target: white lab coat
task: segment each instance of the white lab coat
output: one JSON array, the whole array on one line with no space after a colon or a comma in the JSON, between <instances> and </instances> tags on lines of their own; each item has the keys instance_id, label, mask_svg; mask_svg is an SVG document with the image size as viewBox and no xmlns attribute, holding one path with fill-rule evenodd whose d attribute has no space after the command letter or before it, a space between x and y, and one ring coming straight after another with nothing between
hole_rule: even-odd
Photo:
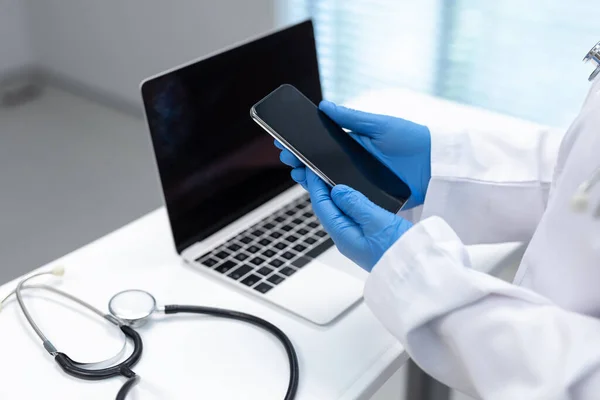
<instances>
[{"instance_id":1,"label":"white lab coat","mask_svg":"<svg viewBox=\"0 0 600 400\"><path fill-rule=\"evenodd\" d=\"M432 176L423 210L423 218L391 247L373 269L365 287L365 298L368 305L390 332L400 340L416 363L438 380L474 396L486 399L600 399L600 220L592 219L592 211L600 202L600 186L591 192L590 211L578 215L570 209L570 200L576 189L600 164L600 78L596 78L579 116L565 134L548 130L533 132L445 132L432 128ZM472 269L464 244L500 242L504 241L530 241L513 285Z\"/></svg>"}]
</instances>

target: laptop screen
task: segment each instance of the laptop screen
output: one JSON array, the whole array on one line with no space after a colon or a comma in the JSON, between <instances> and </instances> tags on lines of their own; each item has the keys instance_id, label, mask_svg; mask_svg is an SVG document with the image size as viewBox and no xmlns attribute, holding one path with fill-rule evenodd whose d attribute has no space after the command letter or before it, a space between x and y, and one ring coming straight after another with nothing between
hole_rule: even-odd
<instances>
[{"instance_id":1,"label":"laptop screen","mask_svg":"<svg viewBox=\"0 0 600 400\"><path fill-rule=\"evenodd\" d=\"M151 79L142 84L142 95L169 217L178 252L212 234L295 184L289 176L289 169L279 161L279 152L273 145L273 139L251 120L249 112L252 105L283 83L293 84L317 104L322 100L312 22L307 21Z\"/></svg>"}]
</instances>

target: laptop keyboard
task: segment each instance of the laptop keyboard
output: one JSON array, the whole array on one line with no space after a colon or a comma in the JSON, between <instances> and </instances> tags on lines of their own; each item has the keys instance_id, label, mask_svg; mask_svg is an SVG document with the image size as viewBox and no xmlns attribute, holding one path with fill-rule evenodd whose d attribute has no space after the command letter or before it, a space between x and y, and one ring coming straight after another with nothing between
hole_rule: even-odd
<instances>
[{"instance_id":1,"label":"laptop keyboard","mask_svg":"<svg viewBox=\"0 0 600 400\"><path fill-rule=\"evenodd\" d=\"M225 243L200 257L196 260L203 265L225 275L229 278L264 294L291 277L300 269L328 249L333 246L333 242L318 222L311 208L309 196L306 194L231 239Z\"/></svg>"}]
</instances>

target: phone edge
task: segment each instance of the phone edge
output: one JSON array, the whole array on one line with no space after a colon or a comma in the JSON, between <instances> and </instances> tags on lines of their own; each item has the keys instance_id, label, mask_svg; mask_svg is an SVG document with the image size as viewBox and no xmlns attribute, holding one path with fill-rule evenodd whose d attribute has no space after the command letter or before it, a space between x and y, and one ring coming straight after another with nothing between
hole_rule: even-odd
<instances>
[{"instance_id":1,"label":"phone edge","mask_svg":"<svg viewBox=\"0 0 600 400\"><path fill-rule=\"evenodd\" d=\"M335 183L322 172L302 155L273 129L261 119L258 115L256 111L255 106L252 106L250 113L252 119L264 130L271 136L275 139L279 141L282 145L285 148L298 158L304 165L312 171L318 176L322 179L331 187L335 186Z\"/></svg>"}]
</instances>

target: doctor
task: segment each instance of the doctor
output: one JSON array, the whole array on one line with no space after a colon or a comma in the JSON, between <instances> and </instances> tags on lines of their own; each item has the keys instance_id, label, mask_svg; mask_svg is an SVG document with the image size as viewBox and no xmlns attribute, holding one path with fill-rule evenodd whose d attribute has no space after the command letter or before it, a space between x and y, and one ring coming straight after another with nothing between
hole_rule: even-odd
<instances>
[{"instance_id":1,"label":"doctor","mask_svg":"<svg viewBox=\"0 0 600 400\"><path fill-rule=\"evenodd\" d=\"M594 211L600 204L600 186L590 191L590 211L575 213L572 206L573 196L580 197L578 186L589 179L600 165L600 78L596 78L578 117L566 133L550 130L525 132L487 131L447 131L442 128L426 127L402 119L351 110L323 101L319 108L345 129L367 149L383 161L410 186L413 194L409 206L423 205L422 219L414 224L375 205L361 194L348 187L339 185L331 189L287 151L282 149L281 160L294 168L291 176L310 193L314 211L342 253L370 273L365 288L365 302L385 326L404 346L416 363L436 379L473 396L486 399L600 399L600 220L594 220ZM529 244L513 285L471 269L465 244L527 240Z\"/></svg>"}]
</instances>

